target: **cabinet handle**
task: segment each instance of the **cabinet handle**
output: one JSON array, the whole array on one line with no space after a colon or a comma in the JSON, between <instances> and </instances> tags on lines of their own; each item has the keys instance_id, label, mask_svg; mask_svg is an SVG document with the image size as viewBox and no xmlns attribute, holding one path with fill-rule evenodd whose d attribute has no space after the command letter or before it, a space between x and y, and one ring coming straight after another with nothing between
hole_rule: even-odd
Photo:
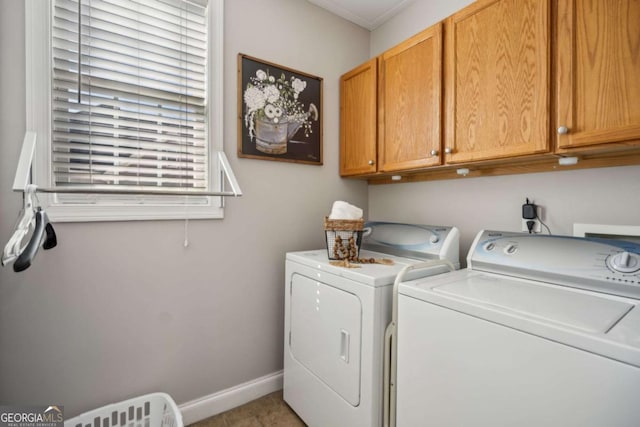
<instances>
[{"instance_id":1,"label":"cabinet handle","mask_svg":"<svg viewBox=\"0 0 640 427\"><path fill-rule=\"evenodd\" d=\"M568 127L564 126L560 126L559 128L558 126L557 132L558 134L563 135L567 134L569 131Z\"/></svg>"},{"instance_id":2,"label":"cabinet handle","mask_svg":"<svg viewBox=\"0 0 640 427\"><path fill-rule=\"evenodd\" d=\"M368 163L368 164L372 166L376 163L372 160L369 160Z\"/></svg>"},{"instance_id":3,"label":"cabinet handle","mask_svg":"<svg viewBox=\"0 0 640 427\"><path fill-rule=\"evenodd\" d=\"M453 149L449 147L446 147L444 151L445 151L445 154L451 154L453 151Z\"/></svg>"},{"instance_id":4,"label":"cabinet handle","mask_svg":"<svg viewBox=\"0 0 640 427\"><path fill-rule=\"evenodd\" d=\"M438 156L439 152L438 150L432 150L431 149L430 154L432 157Z\"/></svg>"}]
</instances>

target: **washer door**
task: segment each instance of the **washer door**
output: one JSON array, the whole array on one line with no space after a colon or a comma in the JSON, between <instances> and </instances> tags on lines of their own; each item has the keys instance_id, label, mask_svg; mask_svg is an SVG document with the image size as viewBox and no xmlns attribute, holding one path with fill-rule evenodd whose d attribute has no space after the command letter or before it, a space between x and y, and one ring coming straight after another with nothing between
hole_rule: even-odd
<instances>
[{"instance_id":1,"label":"washer door","mask_svg":"<svg viewBox=\"0 0 640 427\"><path fill-rule=\"evenodd\" d=\"M591 333L606 333L624 317L634 306L630 303L590 294L581 293L567 287L557 286L553 287L545 286L520 280L498 279L493 276L483 275L465 278L467 279L444 284L433 288L434 292L464 299L478 305L486 306L493 310L500 310L526 316L533 319L577 329Z\"/></svg>"},{"instance_id":2,"label":"washer door","mask_svg":"<svg viewBox=\"0 0 640 427\"><path fill-rule=\"evenodd\" d=\"M353 406L360 405L360 357L362 308L359 298L355 295L295 273L291 282L289 350L294 358Z\"/></svg>"}]
</instances>

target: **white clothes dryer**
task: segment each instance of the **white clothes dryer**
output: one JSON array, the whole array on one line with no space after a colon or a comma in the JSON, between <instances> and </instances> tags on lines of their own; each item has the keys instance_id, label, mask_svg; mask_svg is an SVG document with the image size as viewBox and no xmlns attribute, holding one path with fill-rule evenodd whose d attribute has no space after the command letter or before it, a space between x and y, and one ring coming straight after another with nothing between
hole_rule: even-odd
<instances>
[{"instance_id":1,"label":"white clothes dryer","mask_svg":"<svg viewBox=\"0 0 640 427\"><path fill-rule=\"evenodd\" d=\"M384 333L391 316L392 287L397 274L405 267L412 264L432 260L434 265L420 270L420 276L439 274L459 267L459 232L457 228L382 222L365 223L365 235L360 254L360 258L385 258L394 260L393 265L371 264L359 264L359 268L348 268L331 265L326 249L287 253L286 258L285 305L284 382L284 399L308 426L332 427L380 426L382 422L383 370Z\"/></svg>"},{"instance_id":2,"label":"white clothes dryer","mask_svg":"<svg viewBox=\"0 0 640 427\"><path fill-rule=\"evenodd\" d=\"M624 241L485 231L478 234L468 255L468 268L430 278L401 282L398 287L396 425L400 427L427 425L489 427L632 427L640 424L640 244Z\"/></svg>"}]
</instances>

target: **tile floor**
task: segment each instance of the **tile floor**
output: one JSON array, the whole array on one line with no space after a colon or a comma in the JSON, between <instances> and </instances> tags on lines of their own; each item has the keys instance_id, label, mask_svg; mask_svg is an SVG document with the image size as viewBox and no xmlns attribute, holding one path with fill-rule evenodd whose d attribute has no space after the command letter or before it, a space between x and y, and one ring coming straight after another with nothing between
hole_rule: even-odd
<instances>
[{"instance_id":1,"label":"tile floor","mask_svg":"<svg viewBox=\"0 0 640 427\"><path fill-rule=\"evenodd\" d=\"M282 390L267 395L241 406L196 423L190 425L189 427L306 427L304 423L283 400L282 395Z\"/></svg>"}]
</instances>

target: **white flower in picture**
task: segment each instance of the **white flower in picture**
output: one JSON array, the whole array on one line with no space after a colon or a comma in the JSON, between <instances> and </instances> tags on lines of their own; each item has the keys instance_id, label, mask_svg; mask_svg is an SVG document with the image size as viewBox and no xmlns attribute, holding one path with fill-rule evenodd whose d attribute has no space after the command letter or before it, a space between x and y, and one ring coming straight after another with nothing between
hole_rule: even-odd
<instances>
[{"instance_id":1,"label":"white flower in picture","mask_svg":"<svg viewBox=\"0 0 640 427\"><path fill-rule=\"evenodd\" d=\"M314 104L310 104L306 112L305 107L299 100L299 96L306 88L307 82L299 78L292 76L288 79L283 72L277 80L268 70L258 69L254 76L250 77L244 92L244 99L246 107L244 118L244 122L249 132L250 139L259 138L256 134L256 121L259 120L274 124L288 125L287 138L291 138L301 126L303 129L307 138L311 132L311 120L318 120L318 111Z\"/></svg>"},{"instance_id":2,"label":"white flower in picture","mask_svg":"<svg viewBox=\"0 0 640 427\"><path fill-rule=\"evenodd\" d=\"M292 87L294 91L294 99L298 99L299 93L303 91L306 87L306 82L301 80L297 78L294 78L292 82Z\"/></svg>"},{"instance_id":3,"label":"white flower in picture","mask_svg":"<svg viewBox=\"0 0 640 427\"><path fill-rule=\"evenodd\" d=\"M274 103L278 101L280 97L280 90L274 86L268 86L264 88L264 95L266 96L267 102L272 103Z\"/></svg>"},{"instance_id":4,"label":"white flower in picture","mask_svg":"<svg viewBox=\"0 0 640 427\"><path fill-rule=\"evenodd\" d=\"M265 93L256 87L248 87L244 94L244 99L247 106L247 109L255 111L259 110L265 107L267 99Z\"/></svg>"}]
</instances>

